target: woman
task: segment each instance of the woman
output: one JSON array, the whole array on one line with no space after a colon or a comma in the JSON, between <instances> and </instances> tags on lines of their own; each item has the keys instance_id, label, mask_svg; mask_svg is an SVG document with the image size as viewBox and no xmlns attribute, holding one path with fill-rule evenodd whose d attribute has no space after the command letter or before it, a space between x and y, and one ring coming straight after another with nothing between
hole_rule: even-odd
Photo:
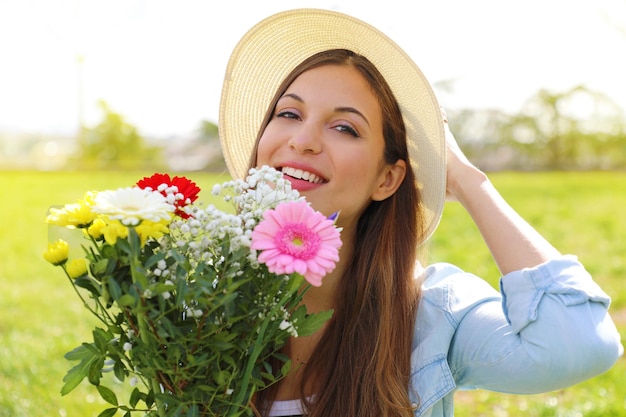
<instances>
[{"instance_id":1,"label":"woman","mask_svg":"<svg viewBox=\"0 0 626 417\"><path fill-rule=\"evenodd\" d=\"M228 67L222 98L220 121L222 146L231 175L243 176L249 166L270 165L280 170L316 209L328 214L340 211L338 223L343 229L340 263L319 288L310 289L304 301L310 311L334 309L333 318L314 336L292 339L285 350L296 366L284 380L259 394L255 404L265 416L453 416L452 395L458 387L482 388L515 393L541 392L570 385L606 371L623 352L619 336L607 313L609 300L574 257L562 255L514 212L482 173L466 159L454 141L426 79L403 51L376 29L348 16L323 10L295 10L270 17L253 28L237 45ZM446 195L464 206L475 221L503 275L500 294L483 281L446 263L420 268L416 252L437 226Z\"/></svg>"}]
</instances>

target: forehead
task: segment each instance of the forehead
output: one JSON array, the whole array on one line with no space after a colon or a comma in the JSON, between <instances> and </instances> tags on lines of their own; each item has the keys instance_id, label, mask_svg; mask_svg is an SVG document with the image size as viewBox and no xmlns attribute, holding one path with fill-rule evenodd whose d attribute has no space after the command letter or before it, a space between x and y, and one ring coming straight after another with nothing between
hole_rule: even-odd
<instances>
[{"instance_id":1,"label":"forehead","mask_svg":"<svg viewBox=\"0 0 626 417\"><path fill-rule=\"evenodd\" d=\"M371 87L363 74L355 67L349 64L326 64L305 70L295 78L291 85L298 84L305 82L320 82L323 84L329 84L335 82L340 82L351 88L360 88L364 87L371 91Z\"/></svg>"},{"instance_id":2,"label":"forehead","mask_svg":"<svg viewBox=\"0 0 626 417\"><path fill-rule=\"evenodd\" d=\"M286 90L285 94L294 93L299 95L303 94L302 98L311 100L316 99L322 102L329 102L335 100L340 100L345 102L335 104L359 106L373 111L380 112L380 105L379 100L365 76L357 69L349 65L326 65L306 70L296 78Z\"/></svg>"}]
</instances>

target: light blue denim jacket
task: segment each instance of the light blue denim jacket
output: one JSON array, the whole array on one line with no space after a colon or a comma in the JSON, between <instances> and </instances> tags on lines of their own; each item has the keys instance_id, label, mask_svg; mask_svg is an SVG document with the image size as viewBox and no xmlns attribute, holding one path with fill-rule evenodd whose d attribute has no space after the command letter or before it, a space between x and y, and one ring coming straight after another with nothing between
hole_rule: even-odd
<instances>
[{"instance_id":1,"label":"light blue denim jacket","mask_svg":"<svg viewBox=\"0 0 626 417\"><path fill-rule=\"evenodd\" d=\"M513 272L501 278L499 293L484 281L449 264L433 264L424 271L423 293L417 316L413 343L411 381L411 400L418 405L415 417L453 417L453 394L456 389L481 388L501 392L527 394L550 391L574 384L608 370L623 352L619 334L607 313L610 299L594 282L582 265L572 256L563 256L533 268Z\"/></svg>"}]
</instances>

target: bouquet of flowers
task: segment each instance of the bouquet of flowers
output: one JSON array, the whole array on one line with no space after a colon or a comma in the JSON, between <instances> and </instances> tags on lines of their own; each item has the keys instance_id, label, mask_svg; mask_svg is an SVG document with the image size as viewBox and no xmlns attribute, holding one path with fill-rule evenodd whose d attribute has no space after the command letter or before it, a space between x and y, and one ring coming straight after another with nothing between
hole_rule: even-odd
<instances>
[{"instance_id":1,"label":"bouquet of flowers","mask_svg":"<svg viewBox=\"0 0 626 417\"><path fill-rule=\"evenodd\" d=\"M341 242L334 216L328 218L313 210L278 172L267 166L252 170L246 180L230 181L214 187L213 193L221 196L234 207L231 213L197 203L199 188L187 178L158 174L142 179L133 187L86 193L81 201L51 210L46 220L51 225L72 228L82 235L84 256L69 259L69 243L61 239L49 244L43 256L52 264L62 268L84 305L100 322L92 331L93 338L66 354L66 359L79 362L65 375L62 395L69 393L85 378L96 387L101 397L110 405L99 416L112 416L121 411L128 417L134 412L155 416L245 416L254 414L253 394L285 376L291 365L290 359L280 352L288 338L312 334L330 318L332 311L309 314L301 303L303 294L311 285L319 286L324 275L335 267ZM102 375L110 371L119 382L129 381L128 397L121 401Z\"/></svg>"}]
</instances>

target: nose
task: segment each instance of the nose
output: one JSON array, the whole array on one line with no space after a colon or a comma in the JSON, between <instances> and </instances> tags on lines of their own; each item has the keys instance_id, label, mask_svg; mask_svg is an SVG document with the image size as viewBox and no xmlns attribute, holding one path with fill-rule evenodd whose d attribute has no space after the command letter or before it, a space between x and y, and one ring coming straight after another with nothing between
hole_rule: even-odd
<instances>
[{"instance_id":1,"label":"nose","mask_svg":"<svg viewBox=\"0 0 626 417\"><path fill-rule=\"evenodd\" d=\"M316 154L321 152L322 146L319 130L310 124L303 123L300 127L290 138L288 142L289 147L299 153L305 153Z\"/></svg>"}]
</instances>

